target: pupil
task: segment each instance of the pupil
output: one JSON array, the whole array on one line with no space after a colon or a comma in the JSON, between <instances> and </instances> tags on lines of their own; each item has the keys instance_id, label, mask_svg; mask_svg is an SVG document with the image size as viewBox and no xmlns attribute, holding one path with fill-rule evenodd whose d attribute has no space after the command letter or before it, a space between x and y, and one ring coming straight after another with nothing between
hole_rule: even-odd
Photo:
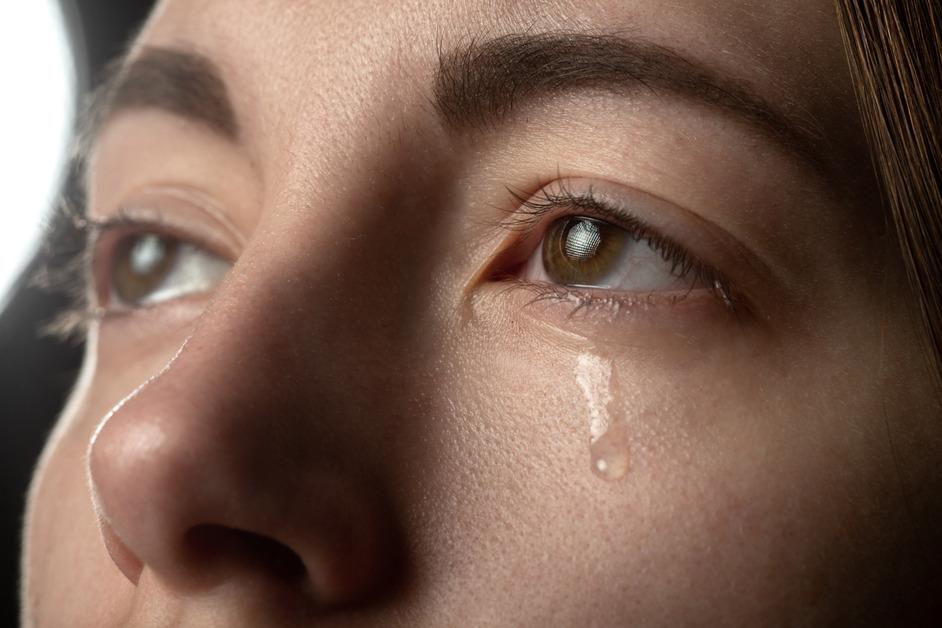
<instances>
[{"instance_id":1,"label":"pupil","mask_svg":"<svg viewBox=\"0 0 942 628\"><path fill-rule=\"evenodd\" d=\"M601 235L598 224L594 221L580 218L567 232L564 247L564 253L568 259L576 261L585 261L595 256L601 243Z\"/></svg>"},{"instance_id":2,"label":"pupil","mask_svg":"<svg viewBox=\"0 0 942 628\"><path fill-rule=\"evenodd\" d=\"M149 234L139 238L130 251L130 260L131 270L138 275L147 275L152 273L164 262L167 252L167 246L163 239L153 234Z\"/></svg>"}]
</instances>

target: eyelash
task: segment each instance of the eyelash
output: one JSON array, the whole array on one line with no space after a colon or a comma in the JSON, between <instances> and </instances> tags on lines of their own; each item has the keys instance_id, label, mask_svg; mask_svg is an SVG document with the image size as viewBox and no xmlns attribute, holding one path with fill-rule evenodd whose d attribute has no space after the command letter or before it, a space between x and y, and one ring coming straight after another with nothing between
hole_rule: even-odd
<instances>
[{"instance_id":1,"label":"eyelash","mask_svg":"<svg viewBox=\"0 0 942 628\"><path fill-rule=\"evenodd\" d=\"M561 182L554 193L545 186L534 196L528 197L510 187L506 188L516 208L506 211L511 215L498 226L508 231L519 233L523 237L530 235L554 212L557 219L566 215L585 214L611 223L626 230L633 239L645 242L671 264L671 272L682 279L693 276L693 283L702 285L731 312L736 313L743 309L744 303L727 278L715 268L700 261L672 239L660 234L641 220L596 195L590 185L585 192L576 193ZM66 292L69 304L51 321L42 327L43 332L65 341L83 339L89 324L102 318L105 310L88 301L88 285L96 285L92 275L96 244L104 233L119 229L127 229L126 236L139 231L163 229L161 225L139 221L121 211L117 217L102 221L90 220L73 213L68 214L68 233L59 237L71 243L64 251L53 250L49 256L50 262L34 279L34 284L49 290ZM619 307L638 304L638 295L625 296L613 291L605 295L557 285L526 282L505 273L496 275L495 280L507 282L510 288L523 288L531 291L535 296L528 304L550 300L574 304L570 316L591 307ZM684 299L685 295L673 296L672 303Z\"/></svg>"},{"instance_id":2,"label":"eyelash","mask_svg":"<svg viewBox=\"0 0 942 628\"><path fill-rule=\"evenodd\" d=\"M742 300L724 274L714 267L699 260L680 244L655 230L642 220L597 195L591 185L583 192L576 192L567 186L565 181L560 181L553 191L544 185L536 195L529 197L510 187L506 188L517 208L509 212L510 216L499 225L506 230L520 234L521 239L531 236L550 217L557 219L570 215L584 215L611 223L625 230L633 240L647 244L671 265L671 273L681 279L692 278L692 285L701 285L730 312L737 313L743 308ZM627 294L614 291L594 292L553 284L527 282L512 275L515 268L496 275L495 279L509 283L511 288L524 288L534 293L535 297L528 304L550 300L575 304L570 316L592 307L616 308L652 301L653 297L641 298L636 294ZM672 296L669 304L675 304L688 296L689 291L685 294Z\"/></svg>"},{"instance_id":3,"label":"eyelash","mask_svg":"<svg viewBox=\"0 0 942 628\"><path fill-rule=\"evenodd\" d=\"M142 221L129 215L122 208L115 217L103 220L97 220L75 215L70 218L68 240L80 240L81 244L68 251L56 252L55 258L64 258L64 262L55 264L62 268L62 272L44 270L44 277L36 282L46 289L65 292L68 298L68 304L53 320L42 326L41 331L62 341L83 341L90 323L101 320L106 313L106 308L96 305L101 296L97 294L90 300L91 291L98 288L96 277L96 257L101 254L97 245L106 234L115 234L111 248L115 247L121 239L145 232L168 233L168 229L159 220Z\"/></svg>"}]
</instances>

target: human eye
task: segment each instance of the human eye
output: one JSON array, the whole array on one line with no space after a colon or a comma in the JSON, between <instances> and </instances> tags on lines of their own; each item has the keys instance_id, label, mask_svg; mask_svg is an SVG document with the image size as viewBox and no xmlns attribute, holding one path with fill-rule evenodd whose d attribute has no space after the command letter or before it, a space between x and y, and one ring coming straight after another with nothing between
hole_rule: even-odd
<instances>
[{"instance_id":1,"label":"human eye","mask_svg":"<svg viewBox=\"0 0 942 628\"><path fill-rule=\"evenodd\" d=\"M605 220L583 215L575 214L558 218L549 226L536 250L523 268L520 278L530 281L538 281L577 288L592 288L630 292L682 291L695 288L696 278L689 277L695 262L677 249L663 250L660 243Z\"/></svg>"},{"instance_id":2,"label":"human eye","mask_svg":"<svg viewBox=\"0 0 942 628\"><path fill-rule=\"evenodd\" d=\"M616 307L676 304L689 297L708 295L724 308L733 312L743 305L742 299L722 272L693 253L678 237L670 235L640 217L642 201L619 201L611 194L600 193L590 183L583 186L562 182L544 188L528 199L514 193L520 207L510 220L519 239L497 265L503 269L498 278L524 286L537 293L539 300L558 299L572 302L580 309L596 306Z\"/></svg>"},{"instance_id":3,"label":"human eye","mask_svg":"<svg viewBox=\"0 0 942 628\"><path fill-rule=\"evenodd\" d=\"M141 224L121 226L106 226L96 241L93 253L93 283L99 306L106 311L130 310L154 306L190 295L209 292L217 286L231 266L230 262L204 245L162 230L160 226Z\"/></svg>"}]
</instances>

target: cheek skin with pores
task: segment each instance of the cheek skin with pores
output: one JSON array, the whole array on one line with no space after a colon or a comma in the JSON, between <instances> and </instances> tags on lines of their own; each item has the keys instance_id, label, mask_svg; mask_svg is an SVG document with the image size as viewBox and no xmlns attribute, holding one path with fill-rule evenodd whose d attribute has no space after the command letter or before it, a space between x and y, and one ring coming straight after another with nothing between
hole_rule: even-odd
<instances>
[{"instance_id":1,"label":"cheek skin with pores","mask_svg":"<svg viewBox=\"0 0 942 628\"><path fill-rule=\"evenodd\" d=\"M636 466L657 462L644 460L645 455L655 450L669 458L688 456L682 451L690 442L687 432L689 417L680 396L673 396L672 401L665 395L663 385L646 378L639 368L604 354L582 352L575 356L572 375L582 395L587 449L587 462L590 470L597 477L607 481L621 480Z\"/></svg>"},{"instance_id":2,"label":"cheek skin with pores","mask_svg":"<svg viewBox=\"0 0 942 628\"><path fill-rule=\"evenodd\" d=\"M723 370L723 362L717 355L731 356L745 348L742 344L761 340L761 331L738 329L739 337L730 339L730 315L708 295L681 306L633 310L629 308L614 312L589 309L572 314L572 305L560 302L534 302L529 292L488 285L472 301L472 325L486 336L500 336L513 347L504 356L531 355L514 369L536 378L550 377L559 395L556 420L564 426L569 448L582 450L582 469L605 481L622 479L634 468L644 465L644 452L657 451L667 458L686 457L690 454L675 450L689 440L683 435L689 427L688 402L710 392L679 384L695 371L703 374ZM535 366L540 364L553 365L547 374ZM654 466L663 466L665 459L651 461ZM535 389L547 380L530 382Z\"/></svg>"},{"instance_id":3,"label":"cheek skin with pores","mask_svg":"<svg viewBox=\"0 0 942 628\"><path fill-rule=\"evenodd\" d=\"M513 295L514 318L524 345L521 351L550 346L556 357L543 359L559 365L553 376L557 386L568 391L566 404L558 409L579 434L579 447L584 449L584 469L607 481L623 479L635 468L659 468L677 459L690 460L691 431L718 418L701 412L728 415L711 407L718 404L717 387L736 375L743 357L761 351L770 356L774 341L761 325L742 325L711 296L700 296L697 302L638 311L583 311L571 315L566 303L516 303L526 295ZM657 452L655 459L645 460L650 452Z\"/></svg>"}]
</instances>

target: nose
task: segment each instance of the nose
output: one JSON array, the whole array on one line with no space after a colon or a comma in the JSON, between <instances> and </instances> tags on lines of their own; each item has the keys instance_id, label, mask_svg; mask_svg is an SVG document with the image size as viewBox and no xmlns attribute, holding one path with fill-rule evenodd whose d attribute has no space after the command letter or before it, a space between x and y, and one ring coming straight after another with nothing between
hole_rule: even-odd
<instances>
[{"instance_id":1,"label":"nose","mask_svg":"<svg viewBox=\"0 0 942 628\"><path fill-rule=\"evenodd\" d=\"M318 385L299 386L295 378L279 376L278 354L286 348L278 339L245 333L245 322L232 324L233 317L225 312L217 317L210 313L165 369L120 405L101 423L90 445L87 469L104 543L117 567L136 585L146 569L167 588L184 597L223 584L243 587L249 596L265 591L296 596L317 606L354 603L377 594L393 574L396 553L391 512L384 502L379 473L343 432L345 409L316 400Z\"/></svg>"}]
</instances>

